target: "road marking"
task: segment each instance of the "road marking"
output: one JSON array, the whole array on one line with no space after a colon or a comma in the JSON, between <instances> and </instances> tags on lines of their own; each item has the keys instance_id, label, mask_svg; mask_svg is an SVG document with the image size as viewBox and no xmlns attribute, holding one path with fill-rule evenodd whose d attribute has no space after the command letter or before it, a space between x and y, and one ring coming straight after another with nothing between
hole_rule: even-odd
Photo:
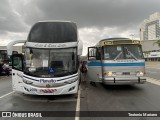
<instances>
[{"instance_id":1,"label":"road marking","mask_svg":"<svg viewBox=\"0 0 160 120\"><path fill-rule=\"evenodd\" d=\"M155 73L159 73L157 72L146 70L146 72L153 73L157 74Z\"/></svg>"},{"instance_id":2,"label":"road marking","mask_svg":"<svg viewBox=\"0 0 160 120\"><path fill-rule=\"evenodd\" d=\"M147 77L147 82L149 82L153 84L160 85L160 80L155 79L153 78Z\"/></svg>"},{"instance_id":3,"label":"road marking","mask_svg":"<svg viewBox=\"0 0 160 120\"><path fill-rule=\"evenodd\" d=\"M0 99L5 97L15 92L13 91L11 92L6 94L2 96L0 96Z\"/></svg>"},{"instance_id":4,"label":"road marking","mask_svg":"<svg viewBox=\"0 0 160 120\"><path fill-rule=\"evenodd\" d=\"M76 111L75 120L79 120L80 118L80 88L78 91L77 103L76 107Z\"/></svg>"},{"instance_id":5,"label":"road marking","mask_svg":"<svg viewBox=\"0 0 160 120\"><path fill-rule=\"evenodd\" d=\"M146 66L146 68L156 69L160 69L160 68L154 67Z\"/></svg>"}]
</instances>

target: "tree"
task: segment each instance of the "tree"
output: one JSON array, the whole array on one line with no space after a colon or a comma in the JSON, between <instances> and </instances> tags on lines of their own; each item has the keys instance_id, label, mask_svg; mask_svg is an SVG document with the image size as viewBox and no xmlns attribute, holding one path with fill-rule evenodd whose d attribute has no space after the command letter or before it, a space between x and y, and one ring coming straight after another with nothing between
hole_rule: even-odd
<instances>
[{"instance_id":1,"label":"tree","mask_svg":"<svg viewBox=\"0 0 160 120\"><path fill-rule=\"evenodd\" d=\"M157 41L153 43L153 45L157 44L157 45L160 49L160 39L157 40ZM158 60L159 62L159 57Z\"/></svg>"},{"instance_id":2,"label":"tree","mask_svg":"<svg viewBox=\"0 0 160 120\"><path fill-rule=\"evenodd\" d=\"M146 60L147 61L148 61L148 57L150 53L150 51L144 51L143 54L144 52L144 56Z\"/></svg>"},{"instance_id":3,"label":"tree","mask_svg":"<svg viewBox=\"0 0 160 120\"><path fill-rule=\"evenodd\" d=\"M160 46L160 39L158 40L157 41L153 43L153 45L157 44L159 48Z\"/></svg>"}]
</instances>

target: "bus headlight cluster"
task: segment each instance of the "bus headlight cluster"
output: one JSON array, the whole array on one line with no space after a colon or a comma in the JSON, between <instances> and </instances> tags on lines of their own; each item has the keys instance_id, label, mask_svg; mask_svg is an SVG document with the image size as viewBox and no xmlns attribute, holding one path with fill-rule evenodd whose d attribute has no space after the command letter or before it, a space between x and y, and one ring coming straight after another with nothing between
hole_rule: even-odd
<instances>
[{"instance_id":1,"label":"bus headlight cluster","mask_svg":"<svg viewBox=\"0 0 160 120\"><path fill-rule=\"evenodd\" d=\"M116 76L116 72L109 71L105 73L104 74L104 75L109 76Z\"/></svg>"},{"instance_id":2,"label":"bus headlight cluster","mask_svg":"<svg viewBox=\"0 0 160 120\"><path fill-rule=\"evenodd\" d=\"M70 84L78 80L78 78L74 78L76 79L69 80L64 82L64 83L69 84Z\"/></svg>"},{"instance_id":3,"label":"bus headlight cluster","mask_svg":"<svg viewBox=\"0 0 160 120\"><path fill-rule=\"evenodd\" d=\"M137 71L136 74L138 76L144 76L144 72L140 71Z\"/></svg>"},{"instance_id":4,"label":"bus headlight cluster","mask_svg":"<svg viewBox=\"0 0 160 120\"><path fill-rule=\"evenodd\" d=\"M33 82L23 79L23 82L27 84L32 84Z\"/></svg>"}]
</instances>

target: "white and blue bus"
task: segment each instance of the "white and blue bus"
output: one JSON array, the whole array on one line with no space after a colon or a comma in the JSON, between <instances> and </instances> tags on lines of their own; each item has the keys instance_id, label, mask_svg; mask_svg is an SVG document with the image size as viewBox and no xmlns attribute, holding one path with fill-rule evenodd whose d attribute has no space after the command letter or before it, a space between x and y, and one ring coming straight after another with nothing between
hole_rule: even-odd
<instances>
[{"instance_id":1,"label":"white and blue bus","mask_svg":"<svg viewBox=\"0 0 160 120\"><path fill-rule=\"evenodd\" d=\"M146 81L145 74L145 61L143 56L141 42L138 40L133 40L126 38L108 38L110 39L105 39L98 42L98 44L93 47L89 47L88 50L88 70L87 74L88 78L91 82L101 82L105 84L130 84L143 83Z\"/></svg>"},{"instance_id":2,"label":"white and blue bus","mask_svg":"<svg viewBox=\"0 0 160 120\"><path fill-rule=\"evenodd\" d=\"M13 90L16 91L22 92L26 94L39 95L53 95L72 94L76 94L78 90L79 80L79 58L82 53L82 42L78 39L77 28L76 24L72 22L64 21L45 21L43 22L39 22L33 25L30 31L27 39L24 44L25 48L25 51L24 55L18 54L12 56L12 80ZM9 45L11 46L13 44L13 43Z\"/></svg>"}]
</instances>

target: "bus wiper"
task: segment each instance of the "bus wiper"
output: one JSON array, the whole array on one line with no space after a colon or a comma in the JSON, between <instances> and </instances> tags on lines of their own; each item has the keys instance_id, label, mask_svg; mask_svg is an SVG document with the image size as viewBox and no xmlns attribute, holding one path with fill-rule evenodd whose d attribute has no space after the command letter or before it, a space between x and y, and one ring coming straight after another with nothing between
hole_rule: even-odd
<instances>
[{"instance_id":1,"label":"bus wiper","mask_svg":"<svg viewBox=\"0 0 160 120\"><path fill-rule=\"evenodd\" d=\"M129 51L128 51L131 56L136 60L139 60Z\"/></svg>"},{"instance_id":2,"label":"bus wiper","mask_svg":"<svg viewBox=\"0 0 160 120\"><path fill-rule=\"evenodd\" d=\"M122 50L115 58L114 60L117 60L122 53Z\"/></svg>"},{"instance_id":3,"label":"bus wiper","mask_svg":"<svg viewBox=\"0 0 160 120\"><path fill-rule=\"evenodd\" d=\"M138 60L135 56L135 55L130 52L127 48L125 48L130 55L136 60Z\"/></svg>"}]
</instances>

